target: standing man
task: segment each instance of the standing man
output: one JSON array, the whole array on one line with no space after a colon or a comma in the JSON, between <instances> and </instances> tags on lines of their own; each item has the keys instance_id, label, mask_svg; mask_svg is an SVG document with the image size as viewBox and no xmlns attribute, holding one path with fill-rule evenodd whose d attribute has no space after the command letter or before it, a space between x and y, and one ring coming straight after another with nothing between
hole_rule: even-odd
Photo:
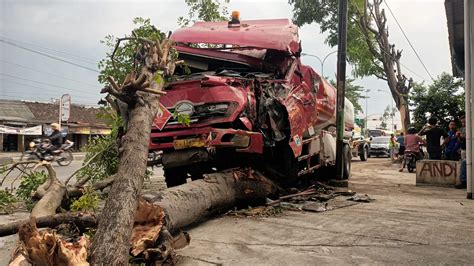
<instances>
[{"instance_id":1,"label":"standing man","mask_svg":"<svg viewBox=\"0 0 474 266\"><path fill-rule=\"evenodd\" d=\"M447 160L450 160L455 161L459 160L460 156L459 149L460 151L460 131L458 134L456 122L453 120L449 122L449 128L448 137L446 138L444 142L445 146L445 155Z\"/></svg>"},{"instance_id":2,"label":"standing man","mask_svg":"<svg viewBox=\"0 0 474 266\"><path fill-rule=\"evenodd\" d=\"M399 150L398 154L399 156L404 155L405 147L405 139L404 132L401 132L399 136L397 137L397 141L399 145ZM414 133L416 133L415 131Z\"/></svg>"},{"instance_id":3,"label":"standing man","mask_svg":"<svg viewBox=\"0 0 474 266\"><path fill-rule=\"evenodd\" d=\"M427 124L419 133L420 136L426 135L427 143L427 150L429 155L429 159L434 160L441 160L441 155L442 151L441 144L441 140L440 142L441 137L447 138L447 134L443 130L437 126L437 119L434 117L430 117Z\"/></svg>"},{"instance_id":4,"label":"standing man","mask_svg":"<svg viewBox=\"0 0 474 266\"><path fill-rule=\"evenodd\" d=\"M461 116L461 122L462 126L460 130L460 136L459 134L460 142L461 160L460 172L459 181L455 186L455 188L460 189L466 188L467 187L467 183L466 162L466 123L465 116Z\"/></svg>"}]
</instances>

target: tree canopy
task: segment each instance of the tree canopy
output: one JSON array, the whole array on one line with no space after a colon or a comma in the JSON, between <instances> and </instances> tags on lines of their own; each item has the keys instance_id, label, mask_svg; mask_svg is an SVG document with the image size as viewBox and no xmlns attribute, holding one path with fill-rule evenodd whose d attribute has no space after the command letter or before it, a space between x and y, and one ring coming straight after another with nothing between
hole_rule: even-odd
<instances>
[{"instance_id":1,"label":"tree canopy","mask_svg":"<svg viewBox=\"0 0 474 266\"><path fill-rule=\"evenodd\" d=\"M415 84L411 94L410 101L411 111L413 112L414 120L414 125L417 129L421 129L426 123L428 118L432 116L436 117L443 128L447 128L449 121L454 119L458 119L460 115L464 112L464 99L463 80L454 78L451 74L443 73L430 85L426 86L423 84Z\"/></svg>"},{"instance_id":2,"label":"tree canopy","mask_svg":"<svg viewBox=\"0 0 474 266\"><path fill-rule=\"evenodd\" d=\"M185 0L185 2L189 8L188 17L186 18L182 16L178 18L178 24L182 27L188 26L192 22L194 22L198 20L203 21L224 21L228 20L228 16L229 14L227 8L224 4L228 4L230 0L223 0L223 4L218 0Z\"/></svg>"}]
</instances>

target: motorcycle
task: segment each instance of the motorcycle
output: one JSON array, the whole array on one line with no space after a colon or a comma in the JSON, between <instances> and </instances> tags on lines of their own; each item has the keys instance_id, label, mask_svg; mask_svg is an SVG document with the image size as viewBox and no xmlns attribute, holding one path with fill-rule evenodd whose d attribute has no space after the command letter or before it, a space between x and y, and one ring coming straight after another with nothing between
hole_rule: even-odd
<instances>
[{"instance_id":1,"label":"motorcycle","mask_svg":"<svg viewBox=\"0 0 474 266\"><path fill-rule=\"evenodd\" d=\"M48 149L51 145L51 141L48 139L34 139L29 145L30 150L24 152L19 161L43 160L51 162L57 162L61 166L66 166L70 164L73 160L73 156L70 150L74 143L69 141L61 146L59 149L49 152Z\"/></svg>"},{"instance_id":2,"label":"motorcycle","mask_svg":"<svg viewBox=\"0 0 474 266\"><path fill-rule=\"evenodd\" d=\"M405 157L407 164L407 168L410 173L413 173L416 169L416 162L418 158L417 157L416 153L415 153L411 151L405 151Z\"/></svg>"}]
</instances>

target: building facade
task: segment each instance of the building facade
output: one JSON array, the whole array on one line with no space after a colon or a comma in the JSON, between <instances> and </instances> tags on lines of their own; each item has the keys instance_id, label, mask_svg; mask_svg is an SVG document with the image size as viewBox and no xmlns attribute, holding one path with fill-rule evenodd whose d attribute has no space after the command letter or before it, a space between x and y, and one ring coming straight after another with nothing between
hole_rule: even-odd
<instances>
[{"instance_id":1,"label":"building facade","mask_svg":"<svg viewBox=\"0 0 474 266\"><path fill-rule=\"evenodd\" d=\"M0 151L5 152L21 152L25 150L28 144L32 139L46 136L51 133L50 123L59 122L59 103L52 103L6 100L0 100ZM66 139L73 141L75 143L73 149L79 150L86 145L91 137L106 135L110 134L111 129L107 126L105 122L98 118L100 108L87 107L80 105L72 104L71 107L69 120L61 123L61 129Z\"/></svg>"}]
</instances>

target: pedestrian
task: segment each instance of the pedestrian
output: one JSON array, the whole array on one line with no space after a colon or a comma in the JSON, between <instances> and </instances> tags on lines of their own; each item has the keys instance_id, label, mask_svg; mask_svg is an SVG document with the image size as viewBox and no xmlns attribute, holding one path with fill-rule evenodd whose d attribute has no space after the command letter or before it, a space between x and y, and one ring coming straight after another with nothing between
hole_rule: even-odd
<instances>
[{"instance_id":1,"label":"pedestrian","mask_svg":"<svg viewBox=\"0 0 474 266\"><path fill-rule=\"evenodd\" d=\"M405 136L404 141L406 149L405 150L405 154L407 154L411 153L415 154L417 160L421 160L423 158L422 155L421 151L420 144L425 144L425 142L417 133L416 135L416 130L414 127L410 127L407 131L407 135ZM406 156L405 155L402 162L402 166L399 170L399 172L402 172L405 167L407 162L406 160Z\"/></svg>"},{"instance_id":2,"label":"pedestrian","mask_svg":"<svg viewBox=\"0 0 474 266\"><path fill-rule=\"evenodd\" d=\"M394 134L391 134L389 144L390 157L392 161L395 160L395 152L396 140Z\"/></svg>"},{"instance_id":3,"label":"pedestrian","mask_svg":"<svg viewBox=\"0 0 474 266\"><path fill-rule=\"evenodd\" d=\"M447 138L447 134L442 129L437 126L437 119L434 117L430 117L428 120L428 124L423 127L419 134L421 136L426 136L427 149L429 156L429 160L441 160L442 149L441 146L441 137Z\"/></svg>"},{"instance_id":4,"label":"pedestrian","mask_svg":"<svg viewBox=\"0 0 474 266\"><path fill-rule=\"evenodd\" d=\"M461 127L459 136L460 140L461 162L459 180L454 187L458 189L463 189L467 187L467 175L466 170L467 172L466 165L466 123L465 116L462 116L460 120L461 120L462 127Z\"/></svg>"},{"instance_id":5,"label":"pedestrian","mask_svg":"<svg viewBox=\"0 0 474 266\"><path fill-rule=\"evenodd\" d=\"M449 123L449 129L447 138L445 138L444 144L445 146L444 153L447 160L457 161L460 157L460 131L458 134L456 122L452 119Z\"/></svg>"},{"instance_id":6,"label":"pedestrian","mask_svg":"<svg viewBox=\"0 0 474 266\"><path fill-rule=\"evenodd\" d=\"M398 154L399 156L403 155L406 148L405 147L405 139L404 132L401 132L399 136L397 137L397 141L399 145L399 150Z\"/></svg>"}]
</instances>

